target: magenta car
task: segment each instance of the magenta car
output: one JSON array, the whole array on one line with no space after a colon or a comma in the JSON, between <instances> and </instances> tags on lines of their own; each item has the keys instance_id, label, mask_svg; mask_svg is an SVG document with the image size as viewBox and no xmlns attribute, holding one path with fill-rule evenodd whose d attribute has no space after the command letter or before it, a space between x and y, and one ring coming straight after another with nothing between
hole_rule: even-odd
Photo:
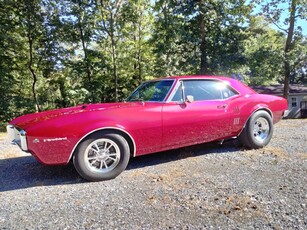
<instances>
[{"instance_id":1,"label":"magenta car","mask_svg":"<svg viewBox=\"0 0 307 230\"><path fill-rule=\"evenodd\" d=\"M54 165L67 164L72 160L77 171L85 180L97 181L115 178L125 169L131 157L208 142L236 138L248 148L260 148L268 144L273 134L273 125L282 118L288 106L287 101L283 98L275 96L259 94L237 80L224 77L202 76L177 76L148 81L139 86L126 101L117 103L89 104L25 115L12 120L7 127L8 133L13 143L18 144L22 150L30 153L40 162L47 165Z\"/></svg>"}]
</instances>

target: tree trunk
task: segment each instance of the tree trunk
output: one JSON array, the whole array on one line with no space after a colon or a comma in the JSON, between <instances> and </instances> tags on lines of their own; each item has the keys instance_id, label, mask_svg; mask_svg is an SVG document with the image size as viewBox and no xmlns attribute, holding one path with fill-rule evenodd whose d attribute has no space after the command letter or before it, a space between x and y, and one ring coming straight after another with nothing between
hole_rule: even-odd
<instances>
[{"instance_id":1,"label":"tree trunk","mask_svg":"<svg viewBox=\"0 0 307 230\"><path fill-rule=\"evenodd\" d=\"M138 52L137 56L138 64L138 78L140 82L138 83L142 82L142 34L141 21L139 21L138 28Z\"/></svg>"},{"instance_id":2,"label":"tree trunk","mask_svg":"<svg viewBox=\"0 0 307 230\"><path fill-rule=\"evenodd\" d=\"M84 34L81 24L79 26L80 35L82 46L82 47L84 54L84 59L86 67L86 71L87 75L88 83L91 84L91 77L92 73L90 65L90 62L88 57L87 48L86 49Z\"/></svg>"},{"instance_id":3,"label":"tree trunk","mask_svg":"<svg viewBox=\"0 0 307 230\"><path fill-rule=\"evenodd\" d=\"M289 61L289 54L292 49L292 43L294 31L295 18L296 12L297 0L292 0L291 5L291 11L290 15L289 26L286 43L284 51L284 59L285 57L284 64L284 88L283 97L287 99L288 99L289 93L290 76L291 72L291 67Z\"/></svg>"},{"instance_id":4,"label":"tree trunk","mask_svg":"<svg viewBox=\"0 0 307 230\"><path fill-rule=\"evenodd\" d=\"M92 85L92 70L90 62L88 55L88 52L86 44L85 37L82 25L81 16L79 16L78 19L78 27L80 34L80 38L82 45L82 47L84 55L84 60L86 71L88 85L91 97L93 101L94 101ZM79 6L81 10L81 2L79 2Z\"/></svg>"},{"instance_id":5,"label":"tree trunk","mask_svg":"<svg viewBox=\"0 0 307 230\"><path fill-rule=\"evenodd\" d=\"M40 112L41 112L41 110L38 99L37 95L36 90L37 77L35 72L33 68L32 69L31 65L29 65L29 68L33 78L32 89L33 96L36 106L37 111Z\"/></svg>"},{"instance_id":6,"label":"tree trunk","mask_svg":"<svg viewBox=\"0 0 307 230\"><path fill-rule=\"evenodd\" d=\"M167 76L172 75L172 72L170 72L170 68L167 66L171 65L170 54L170 49L168 48L166 48L166 51L165 56L166 54L165 62L163 68L163 75ZM170 30L170 22L169 15L170 13L168 8L168 4L166 4L162 9L164 20L164 25L166 29L166 30ZM168 32L167 31L165 38L165 42L164 42L168 47L168 45L172 43L170 43L170 36Z\"/></svg>"},{"instance_id":7,"label":"tree trunk","mask_svg":"<svg viewBox=\"0 0 307 230\"><path fill-rule=\"evenodd\" d=\"M199 27L201 43L200 46L201 58L200 69L199 74L207 74L208 72L207 52L206 47L206 33L204 13L203 6L202 8L201 3L199 3L200 15Z\"/></svg>"},{"instance_id":8,"label":"tree trunk","mask_svg":"<svg viewBox=\"0 0 307 230\"><path fill-rule=\"evenodd\" d=\"M109 34L111 39L112 53L112 58L113 70L113 74L115 86L115 100L117 103L118 99L118 80L117 63L116 46L115 36L114 34L115 28L113 14L111 10L110 12L110 32Z\"/></svg>"},{"instance_id":9,"label":"tree trunk","mask_svg":"<svg viewBox=\"0 0 307 230\"><path fill-rule=\"evenodd\" d=\"M33 80L32 87L32 92L33 96L36 106L37 111L40 112L41 112L41 110L38 99L36 90L37 76L35 71L32 66L33 64L33 41L31 37L30 32L28 34L29 53L30 60L28 66L28 67L32 75Z\"/></svg>"},{"instance_id":10,"label":"tree trunk","mask_svg":"<svg viewBox=\"0 0 307 230\"><path fill-rule=\"evenodd\" d=\"M114 34L111 38L112 42L111 40L112 46L112 54L113 70L113 74L115 86L115 100L117 103L118 99L118 81L117 64L116 48L116 44L114 38Z\"/></svg>"}]
</instances>

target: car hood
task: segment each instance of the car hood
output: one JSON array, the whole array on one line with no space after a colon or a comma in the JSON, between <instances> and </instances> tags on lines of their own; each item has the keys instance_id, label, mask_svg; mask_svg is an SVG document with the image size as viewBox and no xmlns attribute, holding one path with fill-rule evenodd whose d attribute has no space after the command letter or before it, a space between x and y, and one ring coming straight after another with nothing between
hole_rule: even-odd
<instances>
[{"instance_id":1,"label":"car hood","mask_svg":"<svg viewBox=\"0 0 307 230\"><path fill-rule=\"evenodd\" d=\"M73 107L58 109L52 110L36 113L29 114L18 117L11 121L10 124L23 129L27 129L27 127L53 119L63 116L69 116L74 114L90 112L95 111L112 110L125 108L130 107L139 107L144 105L143 103L137 102L123 102L119 103L110 103L90 104L86 104Z\"/></svg>"}]
</instances>

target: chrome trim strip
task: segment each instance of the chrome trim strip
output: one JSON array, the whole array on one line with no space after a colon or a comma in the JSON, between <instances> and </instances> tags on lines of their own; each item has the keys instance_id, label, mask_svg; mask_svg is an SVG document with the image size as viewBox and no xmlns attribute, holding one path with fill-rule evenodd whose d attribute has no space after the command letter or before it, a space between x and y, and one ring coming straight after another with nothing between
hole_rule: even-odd
<instances>
[{"instance_id":1,"label":"chrome trim strip","mask_svg":"<svg viewBox=\"0 0 307 230\"><path fill-rule=\"evenodd\" d=\"M167 81L171 81L173 82L169 90L165 96L162 101L143 101L146 102L152 102L165 103L169 97L170 92L174 86L174 85L176 81L175 79L171 79L163 78L161 79L156 79L145 81L134 90L124 101L126 102L130 102L132 101L127 101L128 98L132 95L140 88L146 83L151 82Z\"/></svg>"},{"instance_id":2,"label":"chrome trim strip","mask_svg":"<svg viewBox=\"0 0 307 230\"><path fill-rule=\"evenodd\" d=\"M181 82L183 81L179 80L178 80L172 88L173 89L171 93L169 95L166 101L166 103L171 102L173 98L176 93L176 92L182 83Z\"/></svg>"},{"instance_id":3,"label":"chrome trim strip","mask_svg":"<svg viewBox=\"0 0 307 230\"><path fill-rule=\"evenodd\" d=\"M102 127L104 128L100 128L93 130L90 132L81 137L80 139L75 145L71 152L70 156L68 160L68 162L70 161L72 157L75 150L81 141L89 135L97 131L100 131L108 129L118 130L122 132L123 132L129 136L132 141L134 149L133 156L134 158L136 155L136 147L135 142L131 135L126 131L117 127Z\"/></svg>"},{"instance_id":4,"label":"chrome trim strip","mask_svg":"<svg viewBox=\"0 0 307 230\"><path fill-rule=\"evenodd\" d=\"M178 79L176 84L173 88L173 90L170 94L166 101L166 103L171 102L176 92L181 85L182 89L182 93L183 101L185 101L185 97L186 97L184 90L184 85L181 84L185 81L197 80L214 81L222 83L226 85L233 91L237 93L232 96L227 98L218 99L202 100L198 100L201 101L225 101L237 96L241 95L241 93L232 86L231 83L225 80L221 79L204 78L200 78L194 77L196 78L182 78Z\"/></svg>"}]
</instances>

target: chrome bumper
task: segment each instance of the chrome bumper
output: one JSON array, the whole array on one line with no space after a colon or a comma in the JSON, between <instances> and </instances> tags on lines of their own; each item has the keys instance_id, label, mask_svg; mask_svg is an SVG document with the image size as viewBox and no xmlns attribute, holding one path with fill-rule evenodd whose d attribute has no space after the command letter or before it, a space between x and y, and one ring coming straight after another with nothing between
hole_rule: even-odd
<instances>
[{"instance_id":1,"label":"chrome bumper","mask_svg":"<svg viewBox=\"0 0 307 230\"><path fill-rule=\"evenodd\" d=\"M283 114L283 118L285 118L289 115L290 111L289 110L285 110Z\"/></svg>"},{"instance_id":2,"label":"chrome bumper","mask_svg":"<svg viewBox=\"0 0 307 230\"><path fill-rule=\"evenodd\" d=\"M7 125L7 129L8 137L12 144L16 144L24 151L28 151L27 141L26 132L24 130L18 129L15 126L11 125Z\"/></svg>"}]
</instances>

